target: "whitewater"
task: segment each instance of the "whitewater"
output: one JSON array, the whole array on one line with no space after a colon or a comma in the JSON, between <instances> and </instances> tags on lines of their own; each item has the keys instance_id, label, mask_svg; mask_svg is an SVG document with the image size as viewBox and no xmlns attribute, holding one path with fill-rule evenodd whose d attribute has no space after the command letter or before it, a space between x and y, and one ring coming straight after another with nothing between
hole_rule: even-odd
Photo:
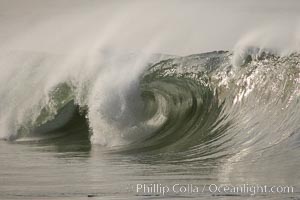
<instances>
[{"instance_id":1,"label":"whitewater","mask_svg":"<svg viewBox=\"0 0 300 200\"><path fill-rule=\"evenodd\" d=\"M300 50L299 29L290 22L281 22L282 26L257 27L235 40L232 48L217 48L216 41L211 40L212 45L204 51L194 49L204 43L198 34L210 29L196 26L205 20L196 14L198 3L194 2L188 5L180 3L131 3L127 5L112 3L95 2L87 6L70 7L62 12L60 8L49 13L41 7L38 20L9 36L0 35L0 186L0 199L84 199L88 198L103 199L180 199L184 198L207 199L252 199L253 193L215 193L208 190L208 186L228 185L232 188L241 185L259 185L269 187L293 187L293 193L279 192L275 193L263 192L254 195L259 199L299 199L300 135ZM191 192L196 185L198 193L174 192L163 196L158 187L171 188L175 186L186 187ZM144 11L157 9L157 19ZM189 30L195 30L191 37L184 39ZM183 13L178 12L178 6L182 6ZM205 3L206 7L212 8L210 3ZM144 192L137 191L141 185ZM188 20L182 18L185 12Z\"/></svg>"}]
</instances>

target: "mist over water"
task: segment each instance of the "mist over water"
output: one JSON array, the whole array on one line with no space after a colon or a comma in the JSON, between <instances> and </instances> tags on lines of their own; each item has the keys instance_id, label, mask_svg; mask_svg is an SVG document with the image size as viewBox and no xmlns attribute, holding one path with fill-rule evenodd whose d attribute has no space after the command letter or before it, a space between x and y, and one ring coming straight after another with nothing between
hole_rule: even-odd
<instances>
[{"instance_id":1,"label":"mist over water","mask_svg":"<svg viewBox=\"0 0 300 200\"><path fill-rule=\"evenodd\" d=\"M287 1L218 1L100 1L64 0L44 1L30 0L25 2L0 0L0 140L0 174L2 187L0 198L31 199L85 198L89 195L99 198L135 199L144 198L162 198L160 194L136 193L136 184L196 184L201 186L211 184L249 184L293 186L296 192L285 194L256 194L259 199L289 199L299 197L299 193L300 117L299 107L300 85L300 27L299 20L300 2L291 0ZM187 197L207 199L249 198L249 194L212 194L209 190L201 194L172 194L162 197L171 199Z\"/></svg>"},{"instance_id":2,"label":"mist over water","mask_svg":"<svg viewBox=\"0 0 300 200\"><path fill-rule=\"evenodd\" d=\"M80 49L84 47L89 49L93 46L104 45L116 47L120 49L141 51L146 46L155 38L162 37L163 39L157 52L161 53L181 55L212 51L219 49L232 49L242 36L258 29L274 25L283 34L290 34L291 30L299 28L299 2L294 0L284 1L242 1L232 0L224 2L219 0L211 1L168 1L160 2L138 1L92 1L86 2L81 0L45 1L30 0L25 3L15 0L9 1L1 0L1 46L6 42L10 48L51 52L55 53L60 52L69 53L73 48ZM10 44L13 40L15 45Z\"/></svg>"}]
</instances>

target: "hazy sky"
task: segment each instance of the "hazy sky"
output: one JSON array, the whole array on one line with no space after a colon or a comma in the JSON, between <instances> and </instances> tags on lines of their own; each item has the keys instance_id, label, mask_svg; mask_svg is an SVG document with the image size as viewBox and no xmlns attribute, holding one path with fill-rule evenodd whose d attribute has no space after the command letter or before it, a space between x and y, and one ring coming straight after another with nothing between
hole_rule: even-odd
<instances>
[{"instance_id":1,"label":"hazy sky","mask_svg":"<svg viewBox=\"0 0 300 200\"><path fill-rule=\"evenodd\" d=\"M292 32L299 27L300 11L300 1L296 0L196 0L147 0L106 0L27 0L0 0L0 45L6 48L56 52L66 52L77 47L88 48L92 45L99 45L127 50L154 49L158 52L182 55L222 49L232 49L239 40L246 34L252 31L266 27L271 26L283 32Z\"/></svg>"}]
</instances>

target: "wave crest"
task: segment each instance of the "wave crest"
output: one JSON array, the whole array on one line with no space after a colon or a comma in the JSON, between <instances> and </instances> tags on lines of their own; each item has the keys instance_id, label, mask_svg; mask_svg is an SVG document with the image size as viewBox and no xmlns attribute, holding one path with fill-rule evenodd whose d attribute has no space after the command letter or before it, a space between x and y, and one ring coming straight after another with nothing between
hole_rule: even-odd
<instances>
[{"instance_id":1,"label":"wave crest","mask_svg":"<svg viewBox=\"0 0 300 200\"><path fill-rule=\"evenodd\" d=\"M45 99L39 98L43 104L35 104L36 114L27 121L19 124L18 131L24 132L17 137L34 132L45 134L63 126L71 119L74 112L79 107L89 124L92 143L98 143L109 146L116 146L123 145L127 151L157 151L180 152L180 158L177 153L173 159L197 160L223 156L233 154L241 151L256 152L266 148L274 148L295 135L299 135L300 126L296 122L300 120L299 106L300 86L300 55L296 53L281 57L271 53L261 53L259 57L251 57L238 68L232 65L233 52L219 51L209 53L163 59L155 64L144 65L149 68L144 72L140 70L133 75L123 79L119 75L128 71L104 70L84 81L79 84L71 79L66 79L53 87L47 94ZM120 63L128 65L133 63L121 59ZM120 80L112 80L117 76ZM247 157L246 152L242 157Z\"/></svg>"}]
</instances>

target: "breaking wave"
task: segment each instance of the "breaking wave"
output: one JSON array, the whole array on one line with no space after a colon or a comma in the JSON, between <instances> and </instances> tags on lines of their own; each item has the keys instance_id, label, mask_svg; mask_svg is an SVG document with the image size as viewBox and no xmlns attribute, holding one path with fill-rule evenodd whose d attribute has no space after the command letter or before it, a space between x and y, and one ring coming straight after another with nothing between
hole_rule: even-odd
<instances>
[{"instance_id":1,"label":"breaking wave","mask_svg":"<svg viewBox=\"0 0 300 200\"><path fill-rule=\"evenodd\" d=\"M98 60L91 62L83 59L76 63L57 55L50 55L37 53L28 55L23 52L3 54L2 65L10 65L13 69L1 75L1 94L0 110L1 138L13 141L24 140L24 138L45 138L60 137L61 129L65 133L70 132L81 123L88 123L90 142L132 151L177 152L172 159L179 159L178 152L188 161L217 157L238 153L239 157L273 148L284 146L299 146L300 132L300 97L300 54L294 53L281 57L272 52L252 48L242 54L223 51L213 52L182 57L161 55L153 55L146 59L137 54L112 56L107 52L97 55ZM81 116L79 120L71 122L74 116Z\"/></svg>"}]
</instances>

